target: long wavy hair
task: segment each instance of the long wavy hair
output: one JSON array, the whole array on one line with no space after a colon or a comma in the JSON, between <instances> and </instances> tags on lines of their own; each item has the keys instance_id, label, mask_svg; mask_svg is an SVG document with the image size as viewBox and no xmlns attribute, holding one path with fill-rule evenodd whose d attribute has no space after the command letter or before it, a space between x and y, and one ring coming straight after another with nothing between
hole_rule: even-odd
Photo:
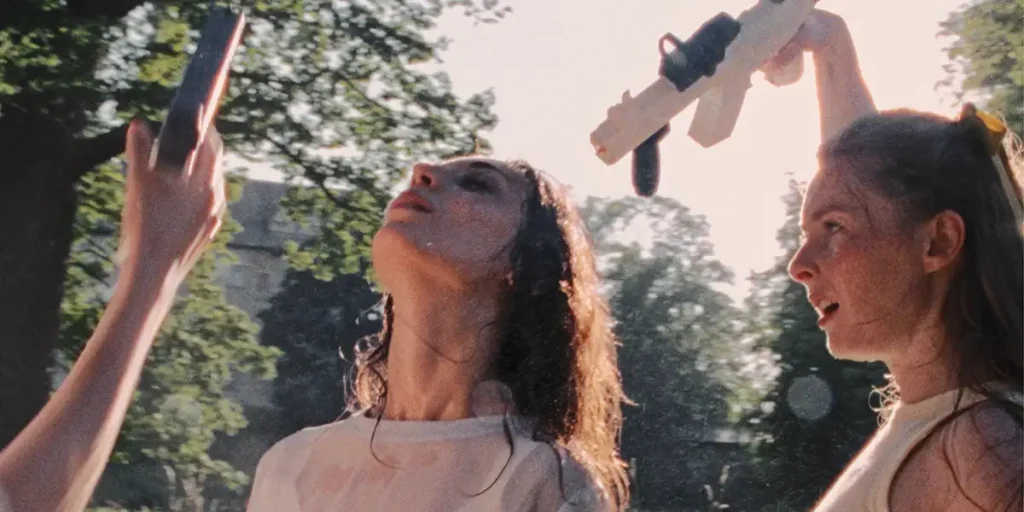
<instances>
[{"instance_id":1,"label":"long wavy hair","mask_svg":"<svg viewBox=\"0 0 1024 512\"><path fill-rule=\"evenodd\" d=\"M959 391L955 406L957 410L932 432L968 409L960 409L960 401L966 389L984 396L984 403L1002 408L1021 426L1022 414L1021 404L1001 393L1007 385L1017 392L1024 388L1024 332L1022 328L1024 305L1024 241L1021 222L1010 203L1022 204L1021 187L1014 172L1016 153L1013 140L994 142L983 121L968 104L959 120L908 110L895 110L860 120L821 148L820 159L850 163L841 167L854 170L854 180L898 204L901 225L914 226L943 211L955 211L963 220L966 231L961 257L945 301L943 320L954 357ZM881 394L880 418L885 422L899 398L899 388L890 375L888 384L875 392ZM1013 500L1019 503L1022 486L1017 484ZM1004 175L1012 190L1004 189Z\"/></svg>"},{"instance_id":2,"label":"long wavy hair","mask_svg":"<svg viewBox=\"0 0 1024 512\"><path fill-rule=\"evenodd\" d=\"M515 413L534 420L532 438L563 449L588 472L609 504L616 510L624 509L629 498L628 478L617 448L622 422L621 404L625 401L617 364L617 342L613 334L609 309L599 292L599 280L591 242L579 214L566 190L546 175L522 161L507 162L508 167L526 177L528 192L522 207L522 221L511 247L512 274L503 299L499 355L496 362L497 379L511 390ZM380 418L387 393L387 364L393 326L394 298L384 295L383 328L379 335L366 340L356 354L348 406L350 412L364 411L368 416Z\"/></svg>"}]
</instances>

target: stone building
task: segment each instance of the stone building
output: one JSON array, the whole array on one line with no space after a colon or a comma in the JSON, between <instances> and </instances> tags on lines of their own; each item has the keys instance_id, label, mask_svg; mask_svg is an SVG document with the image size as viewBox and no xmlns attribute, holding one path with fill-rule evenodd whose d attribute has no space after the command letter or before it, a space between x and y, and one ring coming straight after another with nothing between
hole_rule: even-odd
<instances>
[{"instance_id":1,"label":"stone building","mask_svg":"<svg viewBox=\"0 0 1024 512\"><path fill-rule=\"evenodd\" d=\"M288 184L272 181L248 180L238 201L228 205L232 218L241 225L242 231L235 234L228 246L237 258L237 262L219 272L217 281L223 286L226 301L246 312L255 323L260 324L258 314L269 306L270 300L278 291L288 269L288 264L282 257L284 244L289 241L302 242L314 235L315 226L303 227L287 218L279 203L288 190ZM273 403L273 381L259 379L240 373L235 375L228 389L229 395L240 402L245 408L250 427L231 439L225 439L217 447L218 454L243 471L252 474L260 457L278 439L273 427L265 424L267 418L275 418L275 407Z\"/></svg>"}]
</instances>

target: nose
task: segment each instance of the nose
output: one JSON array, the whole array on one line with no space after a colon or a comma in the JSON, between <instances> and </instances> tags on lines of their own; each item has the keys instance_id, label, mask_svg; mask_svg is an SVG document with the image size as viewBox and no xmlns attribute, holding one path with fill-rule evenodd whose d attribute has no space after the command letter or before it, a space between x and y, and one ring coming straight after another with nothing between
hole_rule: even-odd
<instances>
[{"instance_id":1,"label":"nose","mask_svg":"<svg viewBox=\"0 0 1024 512\"><path fill-rule=\"evenodd\" d=\"M790 261L788 267L788 273L793 280L799 283L806 285L816 275L812 252L805 242L798 249Z\"/></svg>"},{"instance_id":2,"label":"nose","mask_svg":"<svg viewBox=\"0 0 1024 512\"><path fill-rule=\"evenodd\" d=\"M435 164L425 162L421 162L413 165L412 186L415 187L432 188L438 186L438 177L437 172L440 167Z\"/></svg>"}]
</instances>

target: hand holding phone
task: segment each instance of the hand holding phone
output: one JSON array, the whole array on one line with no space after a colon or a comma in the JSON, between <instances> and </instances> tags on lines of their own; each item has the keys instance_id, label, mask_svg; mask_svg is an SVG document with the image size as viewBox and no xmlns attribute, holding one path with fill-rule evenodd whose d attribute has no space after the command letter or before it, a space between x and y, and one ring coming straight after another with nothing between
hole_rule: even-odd
<instances>
[{"instance_id":1,"label":"hand holding phone","mask_svg":"<svg viewBox=\"0 0 1024 512\"><path fill-rule=\"evenodd\" d=\"M174 172L191 173L197 148L204 137L215 116L226 87L231 60L237 49L245 23L244 14L232 12L229 8L216 8L211 12L205 24L198 44L172 101L166 118L154 143L149 162L151 168Z\"/></svg>"}]
</instances>

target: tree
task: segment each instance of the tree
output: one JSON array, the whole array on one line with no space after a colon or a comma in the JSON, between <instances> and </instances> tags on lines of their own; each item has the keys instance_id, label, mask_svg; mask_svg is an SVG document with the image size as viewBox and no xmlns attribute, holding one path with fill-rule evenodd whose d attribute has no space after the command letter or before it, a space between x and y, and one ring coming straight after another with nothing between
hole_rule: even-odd
<instances>
[{"instance_id":1,"label":"tree","mask_svg":"<svg viewBox=\"0 0 1024 512\"><path fill-rule=\"evenodd\" d=\"M377 306L381 297L362 276L355 274L340 275L329 281L319 280L309 271L291 271L286 277L281 289L272 299L270 307L260 315L263 326L261 338L263 344L280 348L284 354L278 364L278 377L274 382L274 401L277 407L276 437L281 438L306 427L325 424L337 420L345 409L346 391L343 383L354 357L354 348L357 341L380 331L382 324Z\"/></svg>"},{"instance_id":2,"label":"tree","mask_svg":"<svg viewBox=\"0 0 1024 512\"><path fill-rule=\"evenodd\" d=\"M151 506L170 511L197 511L220 510L227 500L241 496L249 477L226 462L209 455L216 436L235 434L247 424L240 405L225 393L235 370L271 379L279 350L258 345L255 338L256 326L244 312L226 303L220 288L213 283L215 268L233 261L225 246L238 227L229 217L214 243L190 274L180 298L176 301L151 352L107 470L94 502L134 507ZM79 203L62 307L60 358L67 365L75 360L92 332L108 298L112 255L115 250L118 214L122 203L123 178L113 165L105 165L83 177L79 190ZM231 196L237 196L240 187L232 185Z\"/></svg>"},{"instance_id":3,"label":"tree","mask_svg":"<svg viewBox=\"0 0 1024 512\"><path fill-rule=\"evenodd\" d=\"M626 408L622 444L624 458L635 461L635 503L637 507L662 509L685 507L704 502L703 487L718 478L724 457L704 450L708 439L727 423L729 391L721 379L735 329L732 320L737 316L730 299L714 287L729 282L732 273L714 258L706 221L675 201L665 198L643 199L632 197L612 201L589 199L583 210L596 244L620 342L619 361L626 393L638 406ZM649 233L649 240L624 240L631 233Z\"/></svg>"},{"instance_id":4,"label":"tree","mask_svg":"<svg viewBox=\"0 0 1024 512\"><path fill-rule=\"evenodd\" d=\"M809 509L877 427L877 416L868 405L873 387L883 384L884 367L880 363L866 364L836 360L827 352L824 335L817 326L817 315L807 301L804 287L788 278L787 265L800 244L799 215L802 195L795 181L784 199L787 209L787 219L777 237L784 253L772 268L753 277L755 293L748 299L748 308L753 314L752 328L760 344L775 352L780 372L761 409L747 415L751 424L757 428L761 439L756 445L757 471L764 495L773 498L774 502L799 510ZM756 502L755 492L747 495Z\"/></svg>"},{"instance_id":5,"label":"tree","mask_svg":"<svg viewBox=\"0 0 1024 512\"><path fill-rule=\"evenodd\" d=\"M1024 0L971 0L941 23L940 35L956 37L954 42L945 50L951 62L946 67L949 77L940 84L951 87L956 78L962 78L961 89L954 94L961 100L966 93L979 93L985 101L986 108L1002 114L1006 119L1010 128L1019 136L1024 136Z\"/></svg>"},{"instance_id":6,"label":"tree","mask_svg":"<svg viewBox=\"0 0 1024 512\"><path fill-rule=\"evenodd\" d=\"M286 205L301 219L316 211L323 220L321 242L303 250L292 245L290 255L297 265L316 269L321 276L356 269L367 254L366 243L389 187L409 160L467 151L477 144L476 133L494 125L489 91L461 101L452 94L447 76L421 67L434 61L445 40L425 35L445 9L459 8L483 21L494 21L507 11L493 0L407 1L260 0L249 8L250 27L233 67L233 76L217 125L234 153L265 161L290 176L305 178L316 186L296 191ZM74 224L80 185L105 162L122 153L128 117L161 118L211 3L203 1L83 0L12 0L0 4L0 154L4 155L0 172L0 318L0 447L6 444L40 410L50 388L47 373L60 328L60 308L69 252L75 240Z\"/></svg>"}]
</instances>

